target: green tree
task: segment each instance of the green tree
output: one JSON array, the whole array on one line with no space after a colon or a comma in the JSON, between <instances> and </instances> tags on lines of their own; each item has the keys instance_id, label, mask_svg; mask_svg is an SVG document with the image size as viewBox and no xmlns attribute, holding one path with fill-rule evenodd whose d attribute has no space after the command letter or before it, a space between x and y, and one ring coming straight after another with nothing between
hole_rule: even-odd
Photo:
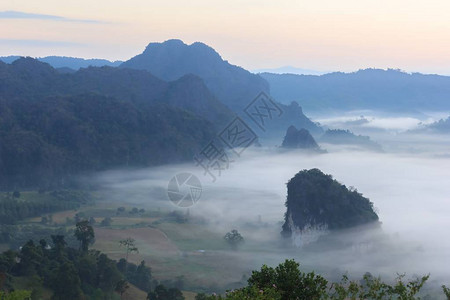
<instances>
[{"instance_id":1,"label":"green tree","mask_svg":"<svg viewBox=\"0 0 450 300\"><path fill-rule=\"evenodd\" d=\"M80 243L80 250L84 252L87 252L89 244L93 243L95 236L93 228L89 223L89 221L85 220L78 222L76 225L75 233L74 234Z\"/></svg>"},{"instance_id":2,"label":"green tree","mask_svg":"<svg viewBox=\"0 0 450 300\"><path fill-rule=\"evenodd\" d=\"M101 254L98 256L97 265L98 271L97 275L99 280L98 283L98 287L102 289L105 292L109 293L114 291L118 282L124 278L117 268L115 262L107 257L105 254Z\"/></svg>"},{"instance_id":3,"label":"green tree","mask_svg":"<svg viewBox=\"0 0 450 300\"><path fill-rule=\"evenodd\" d=\"M442 288L444 292L444 293L448 300L450 300L450 288L448 288L444 285L443 284Z\"/></svg>"},{"instance_id":4,"label":"green tree","mask_svg":"<svg viewBox=\"0 0 450 300\"><path fill-rule=\"evenodd\" d=\"M118 281L115 287L115 292L119 293L120 296L122 297L122 296L126 291L129 287L128 282L124 279L122 279Z\"/></svg>"},{"instance_id":5,"label":"green tree","mask_svg":"<svg viewBox=\"0 0 450 300\"><path fill-rule=\"evenodd\" d=\"M171 288L167 289L165 286L160 284L161 285L156 286L154 290L148 293L147 298L149 300L183 300L185 299L182 293L179 289L175 288Z\"/></svg>"},{"instance_id":6,"label":"green tree","mask_svg":"<svg viewBox=\"0 0 450 300\"><path fill-rule=\"evenodd\" d=\"M98 276L97 257L97 253L92 253L92 251L87 254L89 255L84 255L80 257L77 263L78 273L83 282L87 283L92 286L96 286L99 280Z\"/></svg>"},{"instance_id":7,"label":"green tree","mask_svg":"<svg viewBox=\"0 0 450 300\"><path fill-rule=\"evenodd\" d=\"M141 262L134 273L132 277L133 280L132 283L142 290L148 292L151 290L151 269L145 265L145 261L143 259Z\"/></svg>"},{"instance_id":8,"label":"green tree","mask_svg":"<svg viewBox=\"0 0 450 300\"><path fill-rule=\"evenodd\" d=\"M235 229L233 229L233 230L227 233L224 237L225 241L230 245L233 250L236 250L240 244L241 245L244 241L244 239L240 233Z\"/></svg>"},{"instance_id":9,"label":"green tree","mask_svg":"<svg viewBox=\"0 0 450 300\"><path fill-rule=\"evenodd\" d=\"M2 291L0 291L0 299L5 300L26 300L30 299L32 293L31 291L23 290L18 290L7 293Z\"/></svg>"},{"instance_id":10,"label":"green tree","mask_svg":"<svg viewBox=\"0 0 450 300\"><path fill-rule=\"evenodd\" d=\"M120 246L125 247L126 254L125 252L126 257L125 258L126 264L128 264L128 258L130 253L137 253L139 252L138 249L135 244L135 240L133 238L129 237L127 238L119 241ZM126 274L126 269L125 272Z\"/></svg>"},{"instance_id":11,"label":"green tree","mask_svg":"<svg viewBox=\"0 0 450 300\"><path fill-rule=\"evenodd\" d=\"M53 251L53 252L59 260L63 260L62 259L65 253L65 248L67 245L67 241L66 243L64 235L51 235L52 242L54 246Z\"/></svg>"},{"instance_id":12,"label":"green tree","mask_svg":"<svg viewBox=\"0 0 450 300\"><path fill-rule=\"evenodd\" d=\"M100 223L100 226L104 227L109 226L111 225L112 221L113 220L109 217L104 218Z\"/></svg>"},{"instance_id":13,"label":"green tree","mask_svg":"<svg viewBox=\"0 0 450 300\"><path fill-rule=\"evenodd\" d=\"M326 289L328 282L322 276L313 274L315 272L308 273L304 273L300 271L298 263L293 260L286 260L286 261L275 268L276 269L264 265L260 271L253 271L251 276L248 281L249 287L255 287L261 290L265 290L275 288L279 293L282 299L303 299L307 300L320 299Z\"/></svg>"},{"instance_id":14,"label":"green tree","mask_svg":"<svg viewBox=\"0 0 450 300\"><path fill-rule=\"evenodd\" d=\"M65 262L58 268L56 272L52 281L54 294L52 299L58 300L75 299L80 299L82 294L81 289L81 281L79 277L76 269L72 262Z\"/></svg>"},{"instance_id":15,"label":"green tree","mask_svg":"<svg viewBox=\"0 0 450 300\"><path fill-rule=\"evenodd\" d=\"M125 269L124 274L127 274L128 264L128 258L130 253L137 253L139 252L138 249L135 244L135 240L133 238L129 237L127 238L119 241L120 246L125 247Z\"/></svg>"},{"instance_id":16,"label":"green tree","mask_svg":"<svg viewBox=\"0 0 450 300\"><path fill-rule=\"evenodd\" d=\"M16 262L17 257L17 253L16 252L11 250L8 250L0 254L0 270L3 272L7 273L11 271L11 270L14 266ZM1 284L0 287L1 289Z\"/></svg>"},{"instance_id":17,"label":"green tree","mask_svg":"<svg viewBox=\"0 0 450 300\"><path fill-rule=\"evenodd\" d=\"M350 281L347 275L344 275L340 283L333 283L331 288L330 299L389 299L412 300L421 299L416 297L420 290L428 279L429 275L406 282L403 281L404 275L398 276L394 285L390 285L382 281L381 278L375 278L366 273L360 282L354 281Z\"/></svg>"},{"instance_id":18,"label":"green tree","mask_svg":"<svg viewBox=\"0 0 450 300\"><path fill-rule=\"evenodd\" d=\"M43 251L40 245L39 246L35 245L31 239L23 246L18 256L20 260L19 268L22 275L32 275L36 274L39 270L38 270L41 266L43 259Z\"/></svg>"},{"instance_id":19,"label":"green tree","mask_svg":"<svg viewBox=\"0 0 450 300\"><path fill-rule=\"evenodd\" d=\"M429 277L428 275L405 282L404 275L399 276L393 285L382 282L380 278L375 278L368 274L364 275L363 279L359 281L350 281L348 277L344 275L339 283L328 284L328 281L319 275L315 275L314 272L306 273L301 272L299 268L299 264L293 260L287 260L275 268L263 265L260 271L254 271L249 279L246 287L229 292L224 296L218 296L214 295L208 296L201 294L197 297L197 300L216 300L220 299L237 300L245 299L272 300L289 300L294 299L303 300L321 300L372 299L380 300L389 299L412 300L421 299L416 296L419 292ZM450 291L444 287L444 294Z\"/></svg>"},{"instance_id":20,"label":"green tree","mask_svg":"<svg viewBox=\"0 0 450 300\"><path fill-rule=\"evenodd\" d=\"M199 293L195 296L195 300L208 300L209 297L204 293Z\"/></svg>"},{"instance_id":21,"label":"green tree","mask_svg":"<svg viewBox=\"0 0 450 300\"><path fill-rule=\"evenodd\" d=\"M126 208L124 207L118 207L116 213L116 215L118 215L126 211Z\"/></svg>"}]
</instances>

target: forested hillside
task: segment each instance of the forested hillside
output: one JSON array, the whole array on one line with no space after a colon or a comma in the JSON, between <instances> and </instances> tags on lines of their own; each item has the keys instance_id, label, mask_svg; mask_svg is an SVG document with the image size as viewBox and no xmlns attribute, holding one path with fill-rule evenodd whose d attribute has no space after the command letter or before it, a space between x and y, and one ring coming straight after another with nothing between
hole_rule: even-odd
<instances>
[{"instance_id":1,"label":"forested hillside","mask_svg":"<svg viewBox=\"0 0 450 300\"><path fill-rule=\"evenodd\" d=\"M0 63L0 186L4 189L60 183L72 175L85 171L96 171L114 167L135 166L146 166L178 162L189 159L214 136L216 126L233 115L206 91L201 92L202 82L197 78L182 78L179 84L169 84L144 71L122 70L110 68L94 68L84 69L74 74L60 74L48 65L29 58L23 58L10 65ZM191 85L195 92L188 92ZM207 118L216 122L211 123Z\"/></svg>"}]
</instances>

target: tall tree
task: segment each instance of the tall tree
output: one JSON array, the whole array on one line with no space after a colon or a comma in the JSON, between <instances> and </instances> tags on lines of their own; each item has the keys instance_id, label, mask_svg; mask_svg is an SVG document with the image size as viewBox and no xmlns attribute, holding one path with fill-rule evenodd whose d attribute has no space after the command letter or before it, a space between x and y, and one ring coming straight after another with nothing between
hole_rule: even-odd
<instances>
[{"instance_id":1,"label":"tall tree","mask_svg":"<svg viewBox=\"0 0 450 300\"><path fill-rule=\"evenodd\" d=\"M53 251L57 258L61 260L63 259L65 247L66 247L67 243L65 240L65 239L64 235L51 235L52 242L54 246Z\"/></svg>"},{"instance_id":2,"label":"tall tree","mask_svg":"<svg viewBox=\"0 0 450 300\"><path fill-rule=\"evenodd\" d=\"M151 269L145 265L145 261L143 259L140 264L136 269L135 274L134 274L132 283L138 287L139 288L147 292L151 291Z\"/></svg>"},{"instance_id":3,"label":"tall tree","mask_svg":"<svg viewBox=\"0 0 450 300\"><path fill-rule=\"evenodd\" d=\"M76 229L74 234L76 238L80 241L80 250L84 252L87 252L89 244L91 244L94 240L95 236L93 228L87 220L79 221L76 225Z\"/></svg>"},{"instance_id":4,"label":"tall tree","mask_svg":"<svg viewBox=\"0 0 450 300\"><path fill-rule=\"evenodd\" d=\"M139 252L138 249L135 244L135 240L133 238L129 237L127 238L119 241L120 246L125 247L126 251L126 255L125 259L126 263L125 268L125 275L126 273L127 266L128 264L128 260L129 254L134 252L137 253Z\"/></svg>"}]
</instances>

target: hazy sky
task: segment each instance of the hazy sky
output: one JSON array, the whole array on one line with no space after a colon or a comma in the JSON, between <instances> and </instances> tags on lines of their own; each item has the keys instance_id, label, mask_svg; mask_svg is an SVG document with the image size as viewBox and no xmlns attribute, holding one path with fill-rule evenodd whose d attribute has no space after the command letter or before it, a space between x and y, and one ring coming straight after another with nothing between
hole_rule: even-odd
<instances>
[{"instance_id":1,"label":"hazy sky","mask_svg":"<svg viewBox=\"0 0 450 300\"><path fill-rule=\"evenodd\" d=\"M34 56L57 55L77 56L86 58L97 57L123 60L140 53L149 42L178 38L188 43L202 41L216 49L226 60L249 69L268 68L289 65L301 68L320 70L338 70L349 71L365 67L398 68L406 70L450 74L450 4L448 0L419 1L415 0L320 0L312 1L290 0L229 0L225 1L205 0L131 0L127 1L107 0L88 1L82 0L43 0L39 1L23 0L2 0L0 4L0 55L17 54Z\"/></svg>"}]
</instances>

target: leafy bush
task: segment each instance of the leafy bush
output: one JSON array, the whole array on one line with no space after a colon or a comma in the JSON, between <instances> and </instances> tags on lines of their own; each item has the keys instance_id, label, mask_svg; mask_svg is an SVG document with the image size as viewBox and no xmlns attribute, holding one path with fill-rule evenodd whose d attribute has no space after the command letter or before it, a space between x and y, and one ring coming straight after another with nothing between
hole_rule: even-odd
<instances>
[{"instance_id":1,"label":"leafy bush","mask_svg":"<svg viewBox=\"0 0 450 300\"><path fill-rule=\"evenodd\" d=\"M299 268L299 264L293 260L287 260L275 268L263 265L260 271L253 271L247 286L236 290L227 292L225 295L209 295L201 294L197 295L196 300L215 300L219 299L236 300L246 299L271 300L290 300L294 299L303 300L318 300L375 299L379 300L388 299L414 300L420 298L416 296L430 276L428 275L405 282L403 275L398 277L392 286L384 282L379 278L374 278L370 274L366 274L361 281L350 281L345 274L340 283L330 283L323 277L312 272L308 273L302 272ZM449 290L444 287L444 292Z\"/></svg>"}]
</instances>

